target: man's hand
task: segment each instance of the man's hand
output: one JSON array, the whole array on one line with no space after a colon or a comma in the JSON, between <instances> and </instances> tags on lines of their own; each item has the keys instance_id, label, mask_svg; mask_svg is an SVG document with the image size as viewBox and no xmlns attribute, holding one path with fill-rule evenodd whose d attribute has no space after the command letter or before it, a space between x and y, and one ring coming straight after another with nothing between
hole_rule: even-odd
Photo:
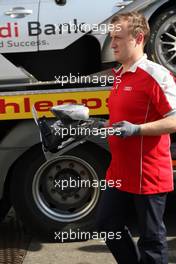
<instances>
[{"instance_id":1,"label":"man's hand","mask_svg":"<svg viewBox=\"0 0 176 264\"><path fill-rule=\"evenodd\" d=\"M119 136L117 132L117 136L123 137L124 138L129 136L138 135L140 134L140 125L136 125L131 123L127 121L123 121L119 122L112 124L112 127L116 129L122 133Z\"/></svg>"},{"instance_id":2,"label":"man's hand","mask_svg":"<svg viewBox=\"0 0 176 264\"><path fill-rule=\"evenodd\" d=\"M109 120L101 119L97 122L98 128L98 129L105 128L107 128L109 125Z\"/></svg>"}]
</instances>

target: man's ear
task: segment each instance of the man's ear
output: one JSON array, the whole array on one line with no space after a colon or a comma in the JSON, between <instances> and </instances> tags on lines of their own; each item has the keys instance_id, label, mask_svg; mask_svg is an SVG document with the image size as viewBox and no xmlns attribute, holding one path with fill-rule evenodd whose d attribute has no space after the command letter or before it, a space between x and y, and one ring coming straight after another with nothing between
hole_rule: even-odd
<instances>
[{"instance_id":1,"label":"man's ear","mask_svg":"<svg viewBox=\"0 0 176 264\"><path fill-rule=\"evenodd\" d=\"M143 43L144 39L144 34L141 32L137 34L136 41L137 44L141 44L142 41Z\"/></svg>"}]
</instances>

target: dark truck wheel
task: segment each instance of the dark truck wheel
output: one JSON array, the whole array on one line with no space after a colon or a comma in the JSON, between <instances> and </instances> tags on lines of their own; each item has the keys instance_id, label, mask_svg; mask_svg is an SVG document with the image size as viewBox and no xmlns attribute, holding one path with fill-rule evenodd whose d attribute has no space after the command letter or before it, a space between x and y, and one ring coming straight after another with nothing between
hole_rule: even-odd
<instances>
[{"instance_id":1,"label":"dark truck wheel","mask_svg":"<svg viewBox=\"0 0 176 264\"><path fill-rule=\"evenodd\" d=\"M101 164L97 157L97 153L90 153L84 149L84 146L80 146L69 154L58 157L44 164L44 158L40 149L40 148L33 149L22 158L15 167L11 184L11 193L13 206L20 217L24 224L36 233L42 233L53 237L54 231L67 231L70 229L75 230L91 230L94 225L96 207L100 196L100 188L80 187L79 180L86 180L83 182L95 182L101 179L104 179L106 168L105 164ZM66 182L71 182L72 179L72 184L66 187ZM60 186L62 182L63 187Z\"/></svg>"},{"instance_id":2,"label":"dark truck wheel","mask_svg":"<svg viewBox=\"0 0 176 264\"><path fill-rule=\"evenodd\" d=\"M176 11L174 7L171 8L166 10L157 17L157 19L151 21L151 35L149 40L147 44L146 51L148 54L149 58L163 65L176 75Z\"/></svg>"}]
</instances>

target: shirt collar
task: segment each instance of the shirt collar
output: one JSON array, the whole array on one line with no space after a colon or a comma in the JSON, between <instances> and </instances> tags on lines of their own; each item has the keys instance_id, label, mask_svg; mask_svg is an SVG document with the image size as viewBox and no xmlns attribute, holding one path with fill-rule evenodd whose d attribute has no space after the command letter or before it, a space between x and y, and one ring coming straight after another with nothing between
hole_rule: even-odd
<instances>
[{"instance_id":1,"label":"shirt collar","mask_svg":"<svg viewBox=\"0 0 176 264\"><path fill-rule=\"evenodd\" d=\"M147 59L147 54L144 54L141 58L136 61L126 72L136 72L138 65L145 59ZM121 66L121 67L117 69L113 68L113 71L115 75L120 75L121 72L123 68L123 66Z\"/></svg>"}]
</instances>

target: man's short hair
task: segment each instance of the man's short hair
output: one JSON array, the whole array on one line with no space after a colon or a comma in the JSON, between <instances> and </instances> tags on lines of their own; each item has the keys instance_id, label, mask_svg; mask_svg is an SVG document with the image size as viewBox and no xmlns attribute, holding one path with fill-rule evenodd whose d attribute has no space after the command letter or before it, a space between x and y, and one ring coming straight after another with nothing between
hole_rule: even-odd
<instances>
[{"instance_id":1,"label":"man's short hair","mask_svg":"<svg viewBox=\"0 0 176 264\"><path fill-rule=\"evenodd\" d=\"M143 34L144 32L144 45L146 44L149 38L150 34L150 28L147 20L144 15L138 12L128 12L126 13L121 13L114 16L111 20L111 24L122 21L122 20L127 21L128 21L129 27L129 33L134 37L136 37L138 33L142 32Z\"/></svg>"}]
</instances>

